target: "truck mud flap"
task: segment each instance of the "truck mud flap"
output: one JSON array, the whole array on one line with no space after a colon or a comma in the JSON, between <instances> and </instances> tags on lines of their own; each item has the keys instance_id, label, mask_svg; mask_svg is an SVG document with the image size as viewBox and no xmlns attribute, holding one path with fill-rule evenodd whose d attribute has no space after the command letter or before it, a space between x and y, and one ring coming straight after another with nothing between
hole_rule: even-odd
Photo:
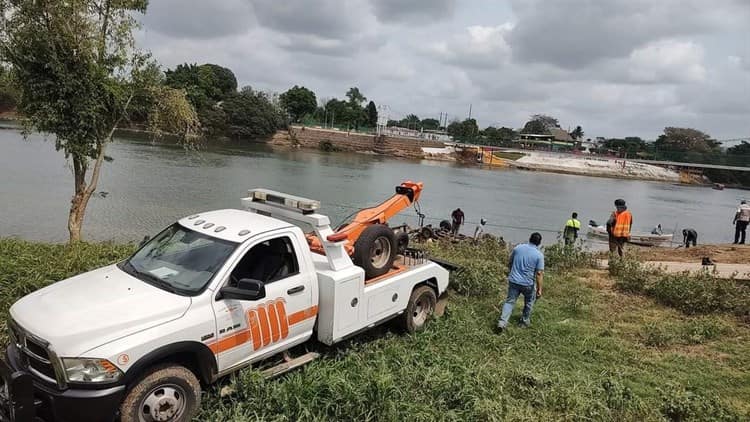
<instances>
[{"instance_id":1,"label":"truck mud flap","mask_svg":"<svg viewBox=\"0 0 750 422\"><path fill-rule=\"evenodd\" d=\"M448 301L448 293L444 292L438 299L435 307L434 314L435 317L440 317L444 315L447 307Z\"/></svg>"},{"instance_id":2,"label":"truck mud flap","mask_svg":"<svg viewBox=\"0 0 750 422\"><path fill-rule=\"evenodd\" d=\"M14 371L4 360L0 360L0 375L3 383L0 387L0 422L31 422L35 420L35 408L32 379L31 374L23 371Z\"/></svg>"}]
</instances>

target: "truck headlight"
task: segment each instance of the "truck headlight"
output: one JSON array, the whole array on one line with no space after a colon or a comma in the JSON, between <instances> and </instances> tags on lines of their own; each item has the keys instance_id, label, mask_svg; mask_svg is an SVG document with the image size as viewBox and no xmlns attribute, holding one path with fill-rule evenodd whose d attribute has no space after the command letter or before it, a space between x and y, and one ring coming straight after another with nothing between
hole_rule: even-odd
<instances>
[{"instance_id":1,"label":"truck headlight","mask_svg":"<svg viewBox=\"0 0 750 422\"><path fill-rule=\"evenodd\" d=\"M117 381L123 375L122 371L109 361L105 359L81 358L62 358L62 363L65 371L65 375L68 382L93 383L104 383Z\"/></svg>"}]
</instances>

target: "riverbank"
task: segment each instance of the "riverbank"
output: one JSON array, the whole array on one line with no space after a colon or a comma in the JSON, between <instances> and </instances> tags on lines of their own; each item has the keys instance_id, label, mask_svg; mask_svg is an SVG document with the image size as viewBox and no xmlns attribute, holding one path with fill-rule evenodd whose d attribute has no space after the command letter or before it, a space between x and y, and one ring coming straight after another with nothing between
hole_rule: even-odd
<instances>
[{"instance_id":1,"label":"riverbank","mask_svg":"<svg viewBox=\"0 0 750 422\"><path fill-rule=\"evenodd\" d=\"M385 325L333 347L310 346L323 355L319 360L275 380L263 380L256 370L248 369L205 392L198 420L502 420L615 420L672 421L705 420L732 421L750 418L750 356L750 327L728 314L687 315L647 297L622 293L607 272L585 268L580 254L567 258L554 248L546 249L548 267L544 295L535 306L531 329L511 328L500 336L492 332L504 291L506 251L491 243L478 246L435 244L431 251L434 255L460 262L467 269L453 277L453 289L446 316L430 322L426 330L411 336ZM81 244L73 247L0 239L0 291L2 313L19 297L52 282L125 257L134 247L105 244ZM236 393L221 398L221 387L228 384ZM4 329L1 343L7 343Z\"/></svg>"}]
</instances>

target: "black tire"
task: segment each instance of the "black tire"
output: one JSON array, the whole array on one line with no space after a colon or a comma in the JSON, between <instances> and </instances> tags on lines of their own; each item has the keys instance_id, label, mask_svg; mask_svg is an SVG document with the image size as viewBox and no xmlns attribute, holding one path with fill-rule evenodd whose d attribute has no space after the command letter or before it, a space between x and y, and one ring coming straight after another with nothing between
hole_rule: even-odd
<instances>
[{"instance_id":1,"label":"black tire","mask_svg":"<svg viewBox=\"0 0 750 422\"><path fill-rule=\"evenodd\" d=\"M435 292L431 287L422 285L414 289L409 299L406 309L401 317L401 325L407 332L412 333L423 329L428 319L434 314L437 302L437 298Z\"/></svg>"},{"instance_id":2,"label":"black tire","mask_svg":"<svg viewBox=\"0 0 750 422\"><path fill-rule=\"evenodd\" d=\"M405 232L399 232L396 236L397 252L399 255L403 255L408 247L409 243L409 235Z\"/></svg>"},{"instance_id":3,"label":"black tire","mask_svg":"<svg viewBox=\"0 0 750 422\"><path fill-rule=\"evenodd\" d=\"M153 368L142 376L139 381L130 388L120 407L120 422L138 422L142 420L151 421L186 422L192 420L200 405L201 391L200 383L194 374L183 366L167 364ZM167 418L154 418L154 412L158 412L158 416ZM158 410L152 405L157 403L160 405Z\"/></svg>"},{"instance_id":4,"label":"black tire","mask_svg":"<svg viewBox=\"0 0 750 422\"><path fill-rule=\"evenodd\" d=\"M420 235L424 240L433 239L435 236L435 232L431 227L427 226L424 226L420 231Z\"/></svg>"},{"instance_id":5,"label":"black tire","mask_svg":"<svg viewBox=\"0 0 750 422\"><path fill-rule=\"evenodd\" d=\"M386 273L391 270L395 259L397 250L395 235L392 229L385 225L377 224L368 227L364 230L355 243L354 247L353 260L356 265L364 269L366 279L377 277Z\"/></svg>"},{"instance_id":6,"label":"black tire","mask_svg":"<svg viewBox=\"0 0 750 422\"><path fill-rule=\"evenodd\" d=\"M452 229L452 225L451 221L447 220L442 220L439 225L440 229L444 230L445 231L451 231Z\"/></svg>"}]
</instances>

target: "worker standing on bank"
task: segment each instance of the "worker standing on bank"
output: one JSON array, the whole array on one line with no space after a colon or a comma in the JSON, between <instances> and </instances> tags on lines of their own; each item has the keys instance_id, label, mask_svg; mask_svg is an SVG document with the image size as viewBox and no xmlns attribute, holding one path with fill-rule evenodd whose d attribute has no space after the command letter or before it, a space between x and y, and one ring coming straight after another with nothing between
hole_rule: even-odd
<instances>
[{"instance_id":1,"label":"worker standing on bank","mask_svg":"<svg viewBox=\"0 0 750 422\"><path fill-rule=\"evenodd\" d=\"M451 213L452 223L452 234L455 235L459 234L460 227L464 222L465 217L463 211L459 207Z\"/></svg>"},{"instance_id":2,"label":"worker standing on bank","mask_svg":"<svg viewBox=\"0 0 750 422\"><path fill-rule=\"evenodd\" d=\"M623 256L624 246L629 239L633 220L632 215L627 208L625 200L617 198L614 202L616 209L611 215L606 226L609 237L609 245L610 253L616 252L621 257Z\"/></svg>"},{"instance_id":3,"label":"worker standing on bank","mask_svg":"<svg viewBox=\"0 0 750 422\"><path fill-rule=\"evenodd\" d=\"M750 221L750 207L745 200L742 200L740 205L734 217L733 224L735 224L735 235L734 244L745 244L746 236L746 230Z\"/></svg>"},{"instance_id":4,"label":"worker standing on bank","mask_svg":"<svg viewBox=\"0 0 750 422\"><path fill-rule=\"evenodd\" d=\"M501 316L497 324L496 331L501 332L506 328L519 295L524 295L524 306L520 325L527 328L530 324L530 319L533 306L536 299L542 297L542 287L544 267L544 256L539 249L542 238L540 233L536 232L531 235L528 243L516 246L512 251L509 262L508 289L507 297L503 305Z\"/></svg>"},{"instance_id":5,"label":"worker standing on bank","mask_svg":"<svg viewBox=\"0 0 750 422\"><path fill-rule=\"evenodd\" d=\"M571 218L566 222L563 233L564 241L566 246L574 244L578 237L578 233L580 229L581 225L580 221L577 219L578 215L577 212L573 212Z\"/></svg>"}]
</instances>

